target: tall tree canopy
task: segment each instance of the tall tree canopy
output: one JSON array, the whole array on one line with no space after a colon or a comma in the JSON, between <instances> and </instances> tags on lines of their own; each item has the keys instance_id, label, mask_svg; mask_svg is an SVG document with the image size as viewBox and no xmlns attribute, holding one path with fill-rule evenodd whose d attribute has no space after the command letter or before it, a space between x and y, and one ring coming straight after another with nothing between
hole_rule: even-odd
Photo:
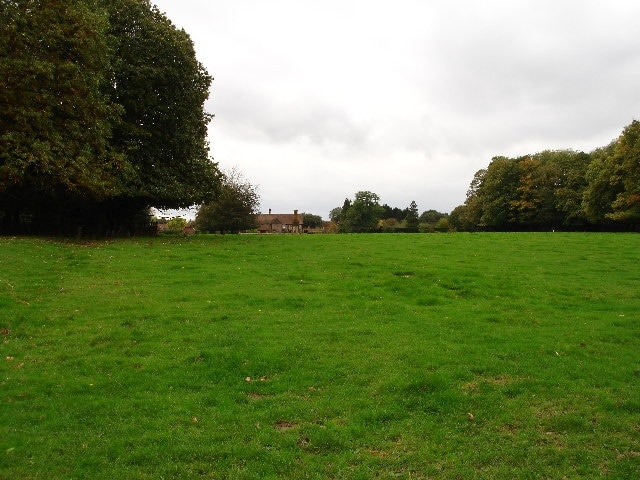
<instances>
[{"instance_id":1,"label":"tall tree canopy","mask_svg":"<svg viewBox=\"0 0 640 480\"><path fill-rule=\"evenodd\" d=\"M211 79L196 59L192 43L185 31L178 30L147 0L4 0L0 5L0 232L15 231L30 226L30 230L66 233L85 227L98 234L115 231L127 224L131 227L148 207L184 207L212 196L218 181L217 168L208 157L206 130L210 117L203 110Z\"/></svg>"},{"instance_id":2,"label":"tall tree canopy","mask_svg":"<svg viewBox=\"0 0 640 480\"><path fill-rule=\"evenodd\" d=\"M109 16L109 32L113 40L113 79L109 93L113 101L123 107L123 113L114 130L113 145L126 155L137 173L126 184L128 196L148 205L163 208L180 208L203 202L214 191L217 179L217 171L209 159L206 139L207 125L212 117L204 112L204 103L208 97L211 78L196 58L192 42L186 32L176 29L170 21L146 0L101 0Z\"/></svg>"},{"instance_id":3,"label":"tall tree canopy","mask_svg":"<svg viewBox=\"0 0 640 480\"><path fill-rule=\"evenodd\" d=\"M0 190L3 210L14 210L22 206L34 207L42 203L62 204L79 198L100 199L121 191L121 180L128 170L126 161L110 146L111 128L121 110L105 93L110 79L110 58L106 32L108 25L106 15L94 12L86 3L76 1L19 0L0 2Z\"/></svg>"},{"instance_id":4,"label":"tall tree canopy","mask_svg":"<svg viewBox=\"0 0 640 480\"><path fill-rule=\"evenodd\" d=\"M606 147L595 152L593 161L589 167L587 174L589 183L584 194L584 209L592 222L611 223L618 226L625 225L631 228L640 228L640 121L634 121L625 128L619 138Z\"/></svg>"}]
</instances>

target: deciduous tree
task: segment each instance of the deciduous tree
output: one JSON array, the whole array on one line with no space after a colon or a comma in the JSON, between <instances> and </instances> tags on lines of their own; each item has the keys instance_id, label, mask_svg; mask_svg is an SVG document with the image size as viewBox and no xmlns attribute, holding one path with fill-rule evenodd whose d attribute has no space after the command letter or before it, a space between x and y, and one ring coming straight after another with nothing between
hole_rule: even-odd
<instances>
[{"instance_id":1,"label":"deciduous tree","mask_svg":"<svg viewBox=\"0 0 640 480\"><path fill-rule=\"evenodd\" d=\"M342 207L336 207L330 211L329 217L331 221L337 224L341 221L342 217Z\"/></svg>"},{"instance_id":2,"label":"deciduous tree","mask_svg":"<svg viewBox=\"0 0 640 480\"><path fill-rule=\"evenodd\" d=\"M36 229L67 233L86 227L96 234L119 231L118 225L144 223L149 207L170 208L186 207L212 197L219 180L217 166L209 159L206 132L210 116L203 110L211 79L197 59L189 35L177 28L147 0L0 0L0 180L0 231L19 229L19 219L29 217Z\"/></svg>"},{"instance_id":3,"label":"deciduous tree","mask_svg":"<svg viewBox=\"0 0 640 480\"><path fill-rule=\"evenodd\" d=\"M196 225L199 230L212 232L216 231L235 233L256 227L256 220L260 199L257 188L248 182L236 168L224 174L219 192L208 202L201 205L196 216Z\"/></svg>"},{"instance_id":4,"label":"deciduous tree","mask_svg":"<svg viewBox=\"0 0 640 480\"><path fill-rule=\"evenodd\" d=\"M609 161L613 166L614 182L619 181L622 188L611 205L612 210L606 217L614 221L625 223L632 227L640 226L640 122L635 120L626 127L616 143Z\"/></svg>"},{"instance_id":5,"label":"deciduous tree","mask_svg":"<svg viewBox=\"0 0 640 480\"><path fill-rule=\"evenodd\" d=\"M33 215L71 208L79 202L94 202L122 193L123 181L131 176L132 171L124 156L115 152L111 142L112 125L123 109L104 93L111 80L111 58L107 36L108 20L103 11L94 9L84 0L21 0L17 1L0 1L0 133L0 206L5 218L5 229L16 223L19 213Z\"/></svg>"},{"instance_id":6,"label":"deciduous tree","mask_svg":"<svg viewBox=\"0 0 640 480\"><path fill-rule=\"evenodd\" d=\"M597 149L591 154L591 161L586 172L587 185L583 195L583 208L588 219L592 224L601 225L612 222L608 217L613 211L612 205L616 198L623 190L622 180L616 166L612 160L614 152L617 143L613 142L605 147Z\"/></svg>"},{"instance_id":7,"label":"deciduous tree","mask_svg":"<svg viewBox=\"0 0 640 480\"><path fill-rule=\"evenodd\" d=\"M109 32L113 40L113 75L110 91L112 100L123 107L121 119L114 131L113 146L126 155L137 173L127 184L127 195L132 201L161 208L183 208L202 202L212 196L219 178L216 166L210 159L206 135L211 116L204 111L204 103L208 96L212 79L196 57L192 41L186 31L177 29L149 0L100 0L109 14Z\"/></svg>"},{"instance_id":8,"label":"deciduous tree","mask_svg":"<svg viewBox=\"0 0 640 480\"><path fill-rule=\"evenodd\" d=\"M373 192L367 191L360 191L355 194L354 200L347 211L343 223L340 228L343 232L373 232L377 230L378 223L384 210L379 203L379 196Z\"/></svg>"}]
</instances>

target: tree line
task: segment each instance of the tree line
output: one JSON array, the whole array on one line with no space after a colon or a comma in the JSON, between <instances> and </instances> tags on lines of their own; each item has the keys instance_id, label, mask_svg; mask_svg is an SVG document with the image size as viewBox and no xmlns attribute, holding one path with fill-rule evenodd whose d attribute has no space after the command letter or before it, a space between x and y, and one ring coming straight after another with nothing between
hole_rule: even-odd
<instances>
[{"instance_id":1,"label":"tree line","mask_svg":"<svg viewBox=\"0 0 640 480\"><path fill-rule=\"evenodd\" d=\"M342 206L331 209L330 218L339 233L375 233L379 232L414 233L421 232L446 231L450 229L448 214L439 212L435 210L429 210L419 214L418 207L415 201L411 202L409 206L403 209L392 207L386 204L380 205L380 197L375 193L368 191L360 191L355 194L354 199L345 198Z\"/></svg>"},{"instance_id":2,"label":"tree line","mask_svg":"<svg viewBox=\"0 0 640 480\"><path fill-rule=\"evenodd\" d=\"M545 151L516 158L494 157L487 168L478 171L471 182L465 203L451 211L450 222L456 230L471 231L481 230L489 231L591 230L606 231L640 231L640 122L635 120L624 128L620 136L608 145L587 153L570 150Z\"/></svg>"},{"instance_id":3,"label":"tree line","mask_svg":"<svg viewBox=\"0 0 640 480\"><path fill-rule=\"evenodd\" d=\"M149 225L149 207L182 208L207 201L215 196L220 183L220 174L216 165L210 158L206 135L211 116L203 110L212 79L196 58L192 42L187 33L178 29L147 0L0 0L0 191L0 233L39 233L108 235L143 232Z\"/></svg>"}]
</instances>

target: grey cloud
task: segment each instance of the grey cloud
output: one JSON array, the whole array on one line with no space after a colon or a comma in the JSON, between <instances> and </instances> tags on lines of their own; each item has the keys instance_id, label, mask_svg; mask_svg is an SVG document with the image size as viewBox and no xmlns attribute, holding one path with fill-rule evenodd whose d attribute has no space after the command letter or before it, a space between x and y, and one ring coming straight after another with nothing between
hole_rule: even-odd
<instances>
[{"instance_id":1,"label":"grey cloud","mask_svg":"<svg viewBox=\"0 0 640 480\"><path fill-rule=\"evenodd\" d=\"M339 143L355 147L363 144L367 137L367 128L353 119L349 113L333 105L323 104L313 100L295 99L279 101L267 91L232 91L226 92L227 96L216 104L216 117L218 122L224 125L225 131L230 135L244 136L249 140L254 139L277 143L307 141L313 144Z\"/></svg>"}]
</instances>

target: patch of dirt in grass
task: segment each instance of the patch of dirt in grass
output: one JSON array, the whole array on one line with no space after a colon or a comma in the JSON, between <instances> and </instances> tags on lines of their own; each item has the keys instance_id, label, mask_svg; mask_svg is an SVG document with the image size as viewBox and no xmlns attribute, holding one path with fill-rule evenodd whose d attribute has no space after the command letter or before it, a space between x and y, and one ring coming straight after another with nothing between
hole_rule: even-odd
<instances>
[{"instance_id":1,"label":"patch of dirt in grass","mask_svg":"<svg viewBox=\"0 0 640 480\"><path fill-rule=\"evenodd\" d=\"M500 427L500 431L508 435L518 435L520 432L521 428L522 427L517 425L509 423L510 424L505 424Z\"/></svg>"},{"instance_id":2,"label":"patch of dirt in grass","mask_svg":"<svg viewBox=\"0 0 640 480\"><path fill-rule=\"evenodd\" d=\"M630 452L626 452L622 453L618 452L617 451L616 460L622 460L632 458L640 458L640 452L632 451L628 451Z\"/></svg>"},{"instance_id":3,"label":"patch of dirt in grass","mask_svg":"<svg viewBox=\"0 0 640 480\"><path fill-rule=\"evenodd\" d=\"M294 429L298 427L298 424L286 421L281 420L275 423L275 428L279 431L283 432L288 431Z\"/></svg>"}]
</instances>

